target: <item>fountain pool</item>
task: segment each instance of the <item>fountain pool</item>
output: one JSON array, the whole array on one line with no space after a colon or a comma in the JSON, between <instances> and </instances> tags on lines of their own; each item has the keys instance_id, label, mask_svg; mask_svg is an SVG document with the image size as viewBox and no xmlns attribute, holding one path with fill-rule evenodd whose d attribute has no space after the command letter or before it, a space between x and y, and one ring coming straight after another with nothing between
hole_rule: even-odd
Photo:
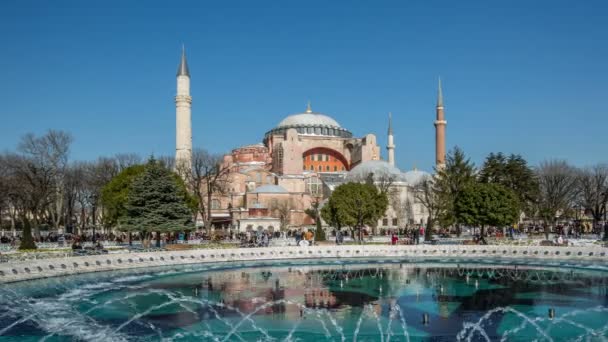
<instances>
[{"instance_id":1,"label":"fountain pool","mask_svg":"<svg viewBox=\"0 0 608 342\"><path fill-rule=\"evenodd\" d=\"M566 267L555 263L551 266L522 261L505 263L484 262L476 264L470 260L426 261L406 260L326 260L214 263L126 270L43 279L2 285L0 292L0 341L334 341L501 341L591 341L608 339L608 270L601 267Z\"/></svg>"}]
</instances>

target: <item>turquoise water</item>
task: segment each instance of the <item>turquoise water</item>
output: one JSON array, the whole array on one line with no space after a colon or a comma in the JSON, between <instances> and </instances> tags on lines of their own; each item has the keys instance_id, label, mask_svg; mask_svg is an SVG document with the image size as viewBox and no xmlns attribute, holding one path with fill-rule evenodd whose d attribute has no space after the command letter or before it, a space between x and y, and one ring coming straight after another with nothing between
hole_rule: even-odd
<instances>
[{"instance_id":1,"label":"turquoise water","mask_svg":"<svg viewBox=\"0 0 608 342\"><path fill-rule=\"evenodd\" d=\"M483 341L489 340L520 341L599 341L608 339L608 272L594 267L555 264L549 267L531 264L480 263L458 262L369 260L356 262L310 260L306 262L194 265L91 274L3 285L0 291L0 341L375 341L447 341L460 340Z\"/></svg>"}]
</instances>

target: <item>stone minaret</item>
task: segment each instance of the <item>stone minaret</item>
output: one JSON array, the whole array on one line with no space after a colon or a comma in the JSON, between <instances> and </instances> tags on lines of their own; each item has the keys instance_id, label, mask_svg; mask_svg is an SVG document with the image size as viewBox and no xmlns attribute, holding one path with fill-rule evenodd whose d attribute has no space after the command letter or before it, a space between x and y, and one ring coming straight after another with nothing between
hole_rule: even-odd
<instances>
[{"instance_id":1,"label":"stone minaret","mask_svg":"<svg viewBox=\"0 0 608 342\"><path fill-rule=\"evenodd\" d=\"M176 108L176 145L175 166L178 171L183 168L191 169L192 151L192 140L191 117L191 107L192 99L190 95L190 76L184 49L182 49L182 54L180 64L177 71L177 94L175 98Z\"/></svg>"},{"instance_id":2,"label":"stone minaret","mask_svg":"<svg viewBox=\"0 0 608 342\"><path fill-rule=\"evenodd\" d=\"M388 163L393 166L395 165L395 147L393 138L392 119L392 115L389 111L388 130L388 140L387 145Z\"/></svg>"},{"instance_id":3,"label":"stone minaret","mask_svg":"<svg viewBox=\"0 0 608 342\"><path fill-rule=\"evenodd\" d=\"M436 109L436 119L434 123L436 132L436 168L439 169L445 167L446 148L445 147L445 133L447 122L444 115L443 95L442 94L441 79L439 79L438 88L438 93Z\"/></svg>"}]
</instances>

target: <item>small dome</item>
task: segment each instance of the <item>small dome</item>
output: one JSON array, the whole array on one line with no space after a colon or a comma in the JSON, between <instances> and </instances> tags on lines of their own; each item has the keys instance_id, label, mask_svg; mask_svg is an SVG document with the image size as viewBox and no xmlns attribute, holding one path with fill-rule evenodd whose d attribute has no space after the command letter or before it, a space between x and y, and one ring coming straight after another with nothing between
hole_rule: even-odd
<instances>
[{"instance_id":1,"label":"small dome","mask_svg":"<svg viewBox=\"0 0 608 342\"><path fill-rule=\"evenodd\" d=\"M288 193L288 191L284 188L280 186L267 184L268 185L263 185L255 189L252 193Z\"/></svg>"},{"instance_id":2,"label":"small dome","mask_svg":"<svg viewBox=\"0 0 608 342\"><path fill-rule=\"evenodd\" d=\"M385 161L381 160L370 160L362 163L354 167L348 174L346 178L350 180L362 180L368 177L370 173L373 173L375 181L383 177L392 177L396 181L400 181L403 179L403 175L399 169Z\"/></svg>"},{"instance_id":3,"label":"small dome","mask_svg":"<svg viewBox=\"0 0 608 342\"><path fill-rule=\"evenodd\" d=\"M413 169L404 173L404 178L407 183L413 186L424 180L426 177L430 177L432 176L428 173L417 169Z\"/></svg>"}]
</instances>

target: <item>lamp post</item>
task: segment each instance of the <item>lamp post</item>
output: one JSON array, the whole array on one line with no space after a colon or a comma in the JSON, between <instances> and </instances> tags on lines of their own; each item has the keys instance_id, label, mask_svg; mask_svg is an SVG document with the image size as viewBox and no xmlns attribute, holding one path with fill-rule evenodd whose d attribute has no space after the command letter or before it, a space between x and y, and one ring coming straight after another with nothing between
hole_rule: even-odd
<instances>
[{"instance_id":1,"label":"lamp post","mask_svg":"<svg viewBox=\"0 0 608 342\"><path fill-rule=\"evenodd\" d=\"M604 207L604 218L603 222L604 226L604 236L603 241L608 241L608 231L607 212L608 208L607 207L608 201L604 201L603 205ZM604 199L608 199L608 190L603 193L603 197Z\"/></svg>"}]
</instances>

